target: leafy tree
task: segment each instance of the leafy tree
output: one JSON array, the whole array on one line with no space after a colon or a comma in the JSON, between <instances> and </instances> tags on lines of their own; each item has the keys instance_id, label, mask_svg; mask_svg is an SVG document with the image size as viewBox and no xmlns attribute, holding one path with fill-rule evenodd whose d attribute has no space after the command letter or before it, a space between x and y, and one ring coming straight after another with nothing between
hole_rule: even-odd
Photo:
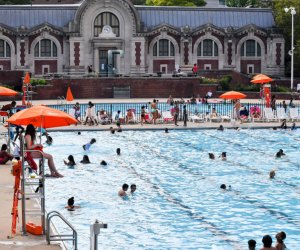
<instances>
[{"instance_id":1,"label":"leafy tree","mask_svg":"<svg viewBox=\"0 0 300 250\"><path fill-rule=\"evenodd\" d=\"M259 0L226 0L226 6L231 7L245 7L249 6L256 7L260 7L261 3L261 1Z\"/></svg>"},{"instance_id":2,"label":"leafy tree","mask_svg":"<svg viewBox=\"0 0 300 250\"><path fill-rule=\"evenodd\" d=\"M202 6L206 5L206 4L205 0L147 0L146 3L147 5L162 6Z\"/></svg>"},{"instance_id":3,"label":"leafy tree","mask_svg":"<svg viewBox=\"0 0 300 250\"><path fill-rule=\"evenodd\" d=\"M295 7L297 13L294 16L294 49L295 47L294 54L294 74L300 76L300 0L274 0L273 7L274 15L277 25L282 29L286 43L285 47L286 63L287 67L286 68L287 74L290 74L290 62L291 58L288 54L288 51L291 50L291 32L292 18L290 12L286 13L284 8L289 7Z\"/></svg>"}]
</instances>

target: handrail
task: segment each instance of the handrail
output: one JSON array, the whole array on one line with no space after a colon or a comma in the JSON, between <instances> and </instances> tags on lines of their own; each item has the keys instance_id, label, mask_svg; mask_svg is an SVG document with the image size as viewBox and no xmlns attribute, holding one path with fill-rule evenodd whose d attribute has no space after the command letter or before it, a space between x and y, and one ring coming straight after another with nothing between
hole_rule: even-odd
<instances>
[{"instance_id":1,"label":"handrail","mask_svg":"<svg viewBox=\"0 0 300 250\"><path fill-rule=\"evenodd\" d=\"M61 104L61 105L65 103L65 97L63 96L58 96L57 99L57 104Z\"/></svg>"},{"instance_id":2,"label":"handrail","mask_svg":"<svg viewBox=\"0 0 300 250\"><path fill-rule=\"evenodd\" d=\"M47 227L46 238L49 245L51 241L71 241L73 242L74 250L78 250L77 245L77 232L73 226L69 222L62 214L56 211L52 211L47 214ZM71 235L65 234L67 235L50 235L50 223L52 218L57 216L73 231L73 235L69 234ZM68 238L71 237L73 238Z\"/></svg>"}]
</instances>

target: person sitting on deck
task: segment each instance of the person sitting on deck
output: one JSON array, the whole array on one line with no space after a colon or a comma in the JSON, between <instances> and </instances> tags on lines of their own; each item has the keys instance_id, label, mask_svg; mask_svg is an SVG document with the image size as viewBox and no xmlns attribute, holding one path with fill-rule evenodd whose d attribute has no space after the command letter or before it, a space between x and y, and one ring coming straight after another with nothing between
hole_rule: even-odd
<instances>
[{"instance_id":1,"label":"person sitting on deck","mask_svg":"<svg viewBox=\"0 0 300 250\"><path fill-rule=\"evenodd\" d=\"M246 107L247 106L242 106L242 108L240 110L240 117L241 121L246 121L248 119L249 113Z\"/></svg>"},{"instance_id":2,"label":"person sitting on deck","mask_svg":"<svg viewBox=\"0 0 300 250\"><path fill-rule=\"evenodd\" d=\"M254 106L250 108L250 114L252 118L260 118L261 116L261 112L258 106Z\"/></svg>"},{"instance_id":3,"label":"person sitting on deck","mask_svg":"<svg viewBox=\"0 0 300 250\"><path fill-rule=\"evenodd\" d=\"M10 104L4 105L1 109L1 111L5 111L9 114L7 115L10 116L13 114L13 109L14 109L16 105L16 101L12 101Z\"/></svg>"},{"instance_id":4,"label":"person sitting on deck","mask_svg":"<svg viewBox=\"0 0 300 250\"><path fill-rule=\"evenodd\" d=\"M0 155L0 164L6 164L8 161L13 159L14 158L13 155L9 154L7 151L7 144L3 144L1 148Z\"/></svg>"},{"instance_id":5,"label":"person sitting on deck","mask_svg":"<svg viewBox=\"0 0 300 250\"><path fill-rule=\"evenodd\" d=\"M127 111L125 121L127 125L130 121L134 121L134 114L132 109L128 109Z\"/></svg>"}]
</instances>

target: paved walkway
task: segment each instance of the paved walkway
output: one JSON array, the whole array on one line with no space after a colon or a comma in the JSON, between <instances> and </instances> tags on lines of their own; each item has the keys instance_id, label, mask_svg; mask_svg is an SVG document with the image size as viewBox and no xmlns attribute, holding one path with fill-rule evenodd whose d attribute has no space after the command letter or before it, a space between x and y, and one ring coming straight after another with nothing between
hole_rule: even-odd
<instances>
[{"instance_id":1,"label":"paved walkway","mask_svg":"<svg viewBox=\"0 0 300 250\"><path fill-rule=\"evenodd\" d=\"M47 246L44 237L28 236L20 236L21 211L21 207L19 207L20 222L18 226L17 232L19 232L14 239L7 239L7 235L9 235L11 224L11 214L14 180L11 174L10 175L11 164L9 164L0 166L0 212L1 210L0 219L0 250L11 249L19 249L17 250L29 249L33 250L38 249L61 249L57 246ZM200 123L196 123L188 122L187 127L183 127L183 122L178 122L179 126L175 126L174 124L160 124L156 125L150 124L146 124L142 127L140 124L128 125L123 125L122 127L123 131L130 130L143 130L147 129L156 130L163 130L167 128L172 131L174 129L215 129L220 126L221 123L208 122ZM279 122L273 123L264 123L260 122L254 123L245 123L241 124L238 122L230 123L232 122L225 122L221 124L226 128L231 129L238 127L242 129L257 128L270 128L280 126ZM72 125L73 126L49 129L49 131L62 131L60 130L69 131L94 130L108 130L111 125L106 125L90 126L80 125L76 126ZM100 99L93 99L89 100L77 100L81 103L86 103L89 101L96 103L103 102L101 103L134 102L149 102L149 99ZM34 105L43 104L57 104L57 100L42 100L33 102ZM259 100L242 100L246 102L256 102ZM0 132L5 132L7 128L0 128ZM3 137L0 142L5 143ZM166 99L162 99L161 101L166 101ZM9 102L1 102L5 104ZM291 126L290 122L287 126Z\"/></svg>"}]
</instances>

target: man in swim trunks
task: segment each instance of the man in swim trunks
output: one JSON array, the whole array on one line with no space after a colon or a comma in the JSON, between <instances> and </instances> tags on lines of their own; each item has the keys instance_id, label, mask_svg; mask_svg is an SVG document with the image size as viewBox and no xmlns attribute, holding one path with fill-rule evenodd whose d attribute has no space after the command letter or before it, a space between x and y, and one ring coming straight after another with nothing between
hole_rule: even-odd
<instances>
[{"instance_id":1,"label":"man in swim trunks","mask_svg":"<svg viewBox=\"0 0 300 250\"><path fill-rule=\"evenodd\" d=\"M129 186L127 185L129 184L124 183L121 190L119 190L118 195L121 197L125 197L127 195L126 191L127 191Z\"/></svg>"}]
</instances>

